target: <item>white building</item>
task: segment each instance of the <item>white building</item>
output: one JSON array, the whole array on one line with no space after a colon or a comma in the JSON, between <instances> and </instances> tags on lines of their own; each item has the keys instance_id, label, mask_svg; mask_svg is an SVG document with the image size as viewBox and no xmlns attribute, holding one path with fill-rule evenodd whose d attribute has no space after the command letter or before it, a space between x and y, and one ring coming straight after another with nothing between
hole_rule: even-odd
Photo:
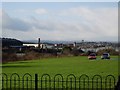
<instances>
[{"instance_id":1,"label":"white building","mask_svg":"<svg viewBox=\"0 0 120 90\"><path fill-rule=\"evenodd\" d=\"M31 46L38 47L38 44L23 44L23 46Z\"/></svg>"}]
</instances>

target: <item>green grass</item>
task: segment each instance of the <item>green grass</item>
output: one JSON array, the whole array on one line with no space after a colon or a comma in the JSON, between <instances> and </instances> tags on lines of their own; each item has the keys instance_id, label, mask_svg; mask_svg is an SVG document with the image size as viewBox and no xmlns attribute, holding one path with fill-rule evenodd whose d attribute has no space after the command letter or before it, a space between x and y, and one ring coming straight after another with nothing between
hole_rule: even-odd
<instances>
[{"instance_id":1,"label":"green grass","mask_svg":"<svg viewBox=\"0 0 120 90\"><path fill-rule=\"evenodd\" d=\"M91 76L97 74L104 76L110 74L115 75L113 76L118 76L118 60L114 60L118 57L116 56L112 56L113 60L100 60L102 59L96 60L87 60L89 59L85 56L80 56L76 57L70 57L56 58L52 58L37 60L21 61L11 62L4 64L2 64L2 72L8 74L17 73L21 75L25 74L26 73L30 73L31 75L35 75L33 74L38 73L40 75L47 73L47 74L54 75L59 73L60 74L65 75L65 76L69 74L73 74L77 76L80 76L82 74L88 74L86 75ZM97 57L100 58L100 56Z\"/></svg>"},{"instance_id":2,"label":"green grass","mask_svg":"<svg viewBox=\"0 0 120 90\"><path fill-rule=\"evenodd\" d=\"M117 56L113 56L112 55L111 60L101 60L99 55L98 57L98 60L88 60L87 56L78 56L76 57L71 57L55 58L50 58L38 60L21 61L11 62L7 62L9 63L2 64L2 72L7 74L8 76L14 73L18 73L21 79L25 73L30 73L32 76L33 79L36 72L39 76L42 76L44 74L49 74L52 78L57 74L62 74L65 80L67 76L67 75L71 74L75 74L77 81L81 75L84 74L88 75L90 79L90 81L92 77L97 74L97 75L101 75L104 82L106 76L109 75L114 75L117 81L118 75L118 58ZM20 82L20 87L22 87L22 82ZM104 83L102 83L103 85L101 86L105 87L104 84ZM33 88L34 87L34 83L32 83ZM91 83L89 88L92 87ZM79 86L77 82L77 87ZM10 82L8 82L9 84L10 86ZM114 87L114 83L113 86L111 87ZM9 76L8 78L10 78ZM19 86L18 84L17 86ZM53 82L52 83L53 85Z\"/></svg>"}]
</instances>

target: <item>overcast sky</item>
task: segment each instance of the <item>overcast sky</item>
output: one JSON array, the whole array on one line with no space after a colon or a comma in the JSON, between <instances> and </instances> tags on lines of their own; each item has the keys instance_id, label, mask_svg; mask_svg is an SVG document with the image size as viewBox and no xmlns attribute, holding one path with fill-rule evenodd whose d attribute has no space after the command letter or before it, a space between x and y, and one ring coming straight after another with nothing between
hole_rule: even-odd
<instances>
[{"instance_id":1,"label":"overcast sky","mask_svg":"<svg viewBox=\"0 0 120 90\"><path fill-rule=\"evenodd\" d=\"M81 40L83 39L87 41L117 41L118 39L118 3L116 2L71 2L73 3L67 2L43 2L25 2L15 2L9 2L3 3L2 4L2 10L0 11L0 15L2 18L2 22L0 22L2 25L2 36L5 37L14 38L22 40L35 40L39 37L43 40Z\"/></svg>"}]
</instances>

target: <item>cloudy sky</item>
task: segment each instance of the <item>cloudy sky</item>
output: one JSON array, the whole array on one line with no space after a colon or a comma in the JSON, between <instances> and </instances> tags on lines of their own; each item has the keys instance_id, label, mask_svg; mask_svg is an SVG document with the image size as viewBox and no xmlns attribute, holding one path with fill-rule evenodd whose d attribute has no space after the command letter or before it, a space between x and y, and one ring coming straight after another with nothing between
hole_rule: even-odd
<instances>
[{"instance_id":1,"label":"cloudy sky","mask_svg":"<svg viewBox=\"0 0 120 90\"><path fill-rule=\"evenodd\" d=\"M118 39L118 3L116 2L71 2L73 3L67 2L18 2L6 2L2 3L2 10L0 11L0 15L2 18L2 28L2 37L17 38L15 39L26 40L35 40L39 37L43 40L79 40L81 41L83 39L87 41L117 41Z\"/></svg>"}]
</instances>

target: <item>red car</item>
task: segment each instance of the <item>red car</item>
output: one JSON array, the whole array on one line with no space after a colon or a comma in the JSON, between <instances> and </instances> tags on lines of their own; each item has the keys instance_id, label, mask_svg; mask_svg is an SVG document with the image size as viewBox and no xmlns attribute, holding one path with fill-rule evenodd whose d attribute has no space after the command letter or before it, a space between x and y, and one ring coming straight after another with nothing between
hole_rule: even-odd
<instances>
[{"instance_id":1,"label":"red car","mask_svg":"<svg viewBox=\"0 0 120 90\"><path fill-rule=\"evenodd\" d=\"M96 54L95 53L91 53L88 57L88 59L96 59Z\"/></svg>"}]
</instances>

